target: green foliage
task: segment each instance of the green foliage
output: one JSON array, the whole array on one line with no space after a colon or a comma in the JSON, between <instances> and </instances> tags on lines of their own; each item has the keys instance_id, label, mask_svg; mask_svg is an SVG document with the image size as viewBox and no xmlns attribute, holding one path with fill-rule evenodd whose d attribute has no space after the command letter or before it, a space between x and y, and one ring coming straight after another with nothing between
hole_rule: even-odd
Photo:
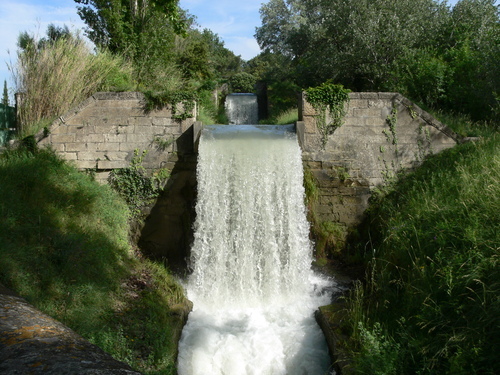
<instances>
[{"instance_id":1,"label":"green foliage","mask_svg":"<svg viewBox=\"0 0 500 375\"><path fill-rule=\"evenodd\" d=\"M269 103L269 115L276 118L285 112L297 108L298 95L301 91L300 87L288 80L279 80L270 82L267 87L267 95Z\"/></svg>"},{"instance_id":2,"label":"green foliage","mask_svg":"<svg viewBox=\"0 0 500 375\"><path fill-rule=\"evenodd\" d=\"M399 345L389 336L383 333L380 323L376 322L371 330L364 326L362 322L359 322L360 345L361 349L360 355L356 359L355 364L356 372L360 374L387 375L393 375L400 374L398 367L399 353Z\"/></svg>"},{"instance_id":3,"label":"green foliage","mask_svg":"<svg viewBox=\"0 0 500 375\"><path fill-rule=\"evenodd\" d=\"M112 89L112 77L119 75L128 76L128 68L122 59L105 52L95 54L91 53L83 39L70 33L57 37L53 36L39 41L25 33L20 35L17 64L9 67L13 74L16 92L21 93L21 99L18 104L19 130L21 138L35 133L45 126L40 127L34 126L42 121L49 121L63 114L72 107L97 91L104 89ZM49 26L48 34L52 36L54 32Z\"/></svg>"},{"instance_id":4,"label":"green foliage","mask_svg":"<svg viewBox=\"0 0 500 375\"><path fill-rule=\"evenodd\" d=\"M319 189L317 185L317 182L312 172L309 168L304 168L304 176L303 183L305 190L305 196L307 205L309 206L316 202L319 196Z\"/></svg>"},{"instance_id":5,"label":"green foliage","mask_svg":"<svg viewBox=\"0 0 500 375\"><path fill-rule=\"evenodd\" d=\"M499 131L500 124L494 120L486 121L473 121L470 116L458 113L449 112L441 110L428 110L431 114L445 124L457 134L464 137L490 137Z\"/></svg>"},{"instance_id":6,"label":"green foliage","mask_svg":"<svg viewBox=\"0 0 500 375\"><path fill-rule=\"evenodd\" d=\"M170 35L161 35L167 28L178 34L184 34L186 25L179 10L177 0L165 0L124 2L119 0L74 0L83 6L77 6L79 16L88 25L87 35L97 46L107 48L114 52L125 52L133 54L140 51L141 33L149 34L155 26L159 29L155 37L167 41ZM148 48L151 44L143 47Z\"/></svg>"},{"instance_id":7,"label":"green foliage","mask_svg":"<svg viewBox=\"0 0 500 375\"><path fill-rule=\"evenodd\" d=\"M327 259L338 255L338 251L343 248L346 235L346 230L344 226L338 223L327 221L321 221L318 217L315 206L319 198L320 192L317 181L312 172L309 168L304 168L304 174L305 202L308 208L308 220L311 224L311 232L315 245L315 249L316 265L322 265Z\"/></svg>"},{"instance_id":8,"label":"green foliage","mask_svg":"<svg viewBox=\"0 0 500 375\"><path fill-rule=\"evenodd\" d=\"M351 298L349 305L355 314L351 314L351 331L355 332L360 320L368 335L363 338L358 329L357 346L353 360L368 374L384 364L399 363L396 373L435 373L444 374L467 373L499 373L499 368L495 346L491 344L500 333L496 323L500 310L498 296L500 292L499 253L500 167L499 140L497 134L478 142L461 145L428 158L418 170L399 179L388 193L372 205L363 231L359 253L365 257L367 275L361 298ZM381 351L373 347L378 341ZM387 373L395 373L391 366Z\"/></svg>"},{"instance_id":9,"label":"green foliage","mask_svg":"<svg viewBox=\"0 0 500 375\"><path fill-rule=\"evenodd\" d=\"M155 137L153 140L153 144L155 145L157 150L162 151L166 151L174 142L175 141L174 138L169 139L165 139L160 137Z\"/></svg>"},{"instance_id":10,"label":"green foliage","mask_svg":"<svg viewBox=\"0 0 500 375\"><path fill-rule=\"evenodd\" d=\"M319 114L317 121L318 130L319 130L322 136L323 146L325 146L329 135L333 134L336 129L342 125L344 117L346 113L346 105L349 100L349 95L350 90L346 89L341 85L336 85L329 83L324 83L317 87L313 87L306 90L306 99L316 110ZM327 121L327 111L331 121Z\"/></svg>"},{"instance_id":11,"label":"green foliage","mask_svg":"<svg viewBox=\"0 0 500 375\"><path fill-rule=\"evenodd\" d=\"M394 107L391 111L391 114L387 117L386 122L388 124L391 136L390 138L389 136L389 140L392 145L397 146L398 142L396 129L397 125L397 115L398 113L397 108Z\"/></svg>"},{"instance_id":12,"label":"green foliage","mask_svg":"<svg viewBox=\"0 0 500 375\"><path fill-rule=\"evenodd\" d=\"M193 116L192 112L196 102L197 94L191 91L157 92L147 91L145 93L146 99L146 110L150 111L156 109L164 109L167 105L171 106L172 116L175 119L184 120ZM179 111L180 105L182 105L182 111Z\"/></svg>"},{"instance_id":13,"label":"green foliage","mask_svg":"<svg viewBox=\"0 0 500 375\"><path fill-rule=\"evenodd\" d=\"M329 221L318 222L316 221L313 227L313 232L316 242L315 246L316 250L316 256L320 258L336 255L335 252L342 248L345 240L345 227L337 223Z\"/></svg>"},{"instance_id":14,"label":"green foliage","mask_svg":"<svg viewBox=\"0 0 500 375\"><path fill-rule=\"evenodd\" d=\"M162 185L168 176L168 171L161 171L152 176L148 176L146 171L142 164L143 160L147 153L147 149L141 153L136 149L132 160L129 167L113 170L108 177L108 181L111 187L119 193L122 198L126 201L130 209L132 217L137 217L141 214L141 209L148 204L162 192Z\"/></svg>"},{"instance_id":15,"label":"green foliage","mask_svg":"<svg viewBox=\"0 0 500 375\"><path fill-rule=\"evenodd\" d=\"M428 106L445 108L450 111L468 114L475 120L495 120L499 105L496 96L500 91L500 50L497 45L500 38L500 19L498 6L491 0L461 0L452 8L443 1L431 0L401 0L389 2L385 0L356 0L327 2L322 0L271 0L261 6L262 26L256 29L256 38L264 54L274 54L284 61L281 66L287 68L288 76L281 81L289 81L301 87L307 87L331 80L357 91L396 91ZM252 68L262 70L264 61L259 61L260 65ZM265 82L271 83L270 74L266 74ZM275 70L280 74L280 65Z\"/></svg>"},{"instance_id":16,"label":"green foliage","mask_svg":"<svg viewBox=\"0 0 500 375\"><path fill-rule=\"evenodd\" d=\"M298 112L297 108L291 108L289 109L279 113L274 117L268 119L260 120L259 123L264 124L268 124L283 125L292 124L298 121Z\"/></svg>"},{"instance_id":17,"label":"green foliage","mask_svg":"<svg viewBox=\"0 0 500 375\"><path fill-rule=\"evenodd\" d=\"M234 75L229 78L229 83L232 92L237 93L254 93L255 89L256 78L251 74L244 72L234 74Z\"/></svg>"},{"instance_id":18,"label":"green foliage","mask_svg":"<svg viewBox=\"0 0 500 375\"><path fill-rule=\"evenodd\" d=\"M5 106L9 106L9 97L8 93L7 84L6 80L4 80L4 84L2 100L2 104Z\"/></svg>"},{"instance_id":19,"label":"green foliage","mask_svg":"<svg viewBox=\"0 0 500 375\"><path fill-rule=\"evenodd\" d=\"M144 373L175 374L177 322L172 311L173 305L185 303L182 289L164 267L133 255L128 242L128 210L122 199L107 186L100 185L57 156L50 150L42 149L34 153L21 149L4 151L0 156L0 254L0 283L15 291L39 309L65 324L118 359L131 364L135 369Z\"/></svg>"}]
</instances>

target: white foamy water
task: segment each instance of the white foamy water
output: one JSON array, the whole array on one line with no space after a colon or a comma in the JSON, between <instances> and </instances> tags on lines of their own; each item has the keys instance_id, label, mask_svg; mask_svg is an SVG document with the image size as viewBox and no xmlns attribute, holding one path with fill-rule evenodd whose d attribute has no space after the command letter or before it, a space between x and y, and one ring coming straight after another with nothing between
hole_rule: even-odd
<instances>
[{"instance_id":1,"label":"white foamy water","mask_svg":"<svg viewBox=\"0 0 500 375\"><path fill-rule=\"evenodd\" d=\"M245 93L233 93L226 96L225 106L226 114L228 118L229 124L258 124L258 106L257 97L255 94Z\"/></svg>"},{"instance_id":2,"label":"white foamy water","mask_svg":"<svg viewBox=\"0 0 500 375\"><path fill-rule=\"evenodd\" d=\"M198 179L198 202L196 208L195 236L191 257L192 272L186 286L189 298L195 304L183 332L179 346L178 371L180 375L206 375L327 374L330 363L325 339L313 316L318 306L330 303L330 297L326 291L333 282L313 274L311 270L311 244L308 238L309 228L305 212L301 153L292 127L274 126L240 126L207 126L203 131L199 146Z\"/></svg>"}]
</instances>

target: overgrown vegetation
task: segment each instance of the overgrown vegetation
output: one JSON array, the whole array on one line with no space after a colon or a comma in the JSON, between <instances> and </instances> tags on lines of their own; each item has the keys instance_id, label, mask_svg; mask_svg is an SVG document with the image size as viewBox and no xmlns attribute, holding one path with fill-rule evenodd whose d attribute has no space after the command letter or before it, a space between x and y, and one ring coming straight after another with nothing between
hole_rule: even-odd
<instances>
[{"instance_id":1,"label":"overgrown vegetation","mask_svg":"<svg viewBox=\"0 0 500 375\"><path fill-rule=\"evenodd\" d=\"M494 374L500 372L495 341L500 333L496 318L500 313L500 276L499 257L500 165L499 141L498 134L474 143L464 144L431 157L416 171L399 179L386 194L371 205L358 250L365 260L366 280L354 289L348 302L349 330L352 336L351 348L354 367L359 373L402 374Z\"/></svg>"},{"instance_id":2,"label":"overgrown vegetation","mask_svg":"<svg viewBox=\"0 0 500 375\"><path fill-rule=\"evenodd\" d=\"M311 225L311 234L314 241L315 249L314 255L315 257L315 264L319 266L327 265L328 259L338 255L339 250L343 248L345 240L345 227L337 223L329 221L321 221L315 207L318 201L320 192L317 181L311 169L307 167L304 170L304 175L305 201L307 208L307 215L308 220Z\"/></svg>"},{"instance_id":3,"label":"overgrown vegetation","mask_svg":"<svg viewBox=\"0 0 500 375\"><path fill-rule=\"evenodd\" d=\"M255 86L256 80L254 76L250 74L245 72L241 72L234 75L229 79L229 85L233 93L253 93L255 90Z\"/></svg>"},{"instance_id":4,"label":"overgrown vegetation","mask_svg":"<svg viewBox=\"0 0 500 375\"><path fill-rule=\"evenodd\" d=\"M109 185L121 196L128 205L130 212L131 218L138 218L141 214L141 209L151 203L154 199L158 197L161 192L166 181L170 174L168 170L163 168L159 169L150 175L146 171L142 164L143 160L147 153L147 149L141 152L136 149L129 167L125 168L115 169L109 174L108 181Z\"/></svg>"},{"instance_id":5,"label":"overgrown vegetation","mask_svg":"<svg viewBox=\"0 0 500 375\"><path fill-rule=\"evenodd\" d=\"M133 252L128 241L128 207L108 186L100 185L62 160L49 150L33 151L21 149L3 152L0 156L0 263L0 283L14 290L44 312L63 322L87 339L101 347L116 358L126 362L143 373L175 374L175 366L177 321L172 313L174 306L185 302L182 290L162 265L152 263Z\"/></svg>"},{"instance_id":6,"label":"overgrown vegetation","mask_svg":"<svg viewBox=\"0 0 500 375\"><path fill-rule=\"evenodd\" d=\"M263 119L259 120L259 123L264 125L268 124L277 125L284 125L293 124L298 121L298 109L296 108L291 108L289 109L278 113L274 116L266 119Z\"/></svg>"},{"instance_id":7,"label":"overgrown vegetation","mask_svg":"<svg viewBox=\"0 0 500 375\"><path fill-rule=\"evenodd\" d=\"M131 67L119 56L103 51L97 54L92 54L82 38L70 33L67 28L57 28L51 25L48 30L47 37L37 40L25 32L20 35L18 44L19 48L16 65L10 66L16 86L16 91L22 95L17 110L19 121L19 137L24 137L36 133L44 127L36 125L54 119L99 90L127 89L133 87L130 78Z\"/></svg>"},{"instance_id":8,"label":"overgrown vegetation","mask_svg":"<svg viewBox=\"0 0 500 375\"><path fill-rule=\"evenodd\" d=\"M169 105L172 111L172 117L175 119L184 120L193 116L193 110L195 105L195 101L197 97L195 92L191 91L172 91L157 92L145 91L146 103L146 110L150 111L156 109L161 109Z\"/></svg>"},{"instance_id":9,"label":"overgrown vegetation","mask_svg":"<svg viewBox=\"0 0 500 375\"><path fill-rule=\"evenodd\" d=\"M329 83L324 83L319 86L308 88L305 92L307 100L315 108L318 113L317 119L316 120L318 129L322 136L323 147L325 146L329 135L333 134L337 128L343 124L343 120L346 113L346 105L349 100L349 94L350 90L345 89L342 85L336 85Z\"/></svg>"},{"instance_id":10,"label":"overgrown vegetation","mask_svg":"<svg viewBox=\"0 0 500 375\"><path fill-rule=\"evenodd\" d=\"M256 38L263 52L247 64L270 86L277 84L302 87L316 86L331 80L355 91L386 91L399 92L413 100L431 107L467 114L474 120L495 120L498 116L500 105L498 94L500 90L500 50L497 45L500 37L499 7L494 0L460 0L451 8L446 1L430 0L360 0L338 1L308 0L271 0L262 5L260 9L262 24L256 31Z\"/></svg>"},{"instance_id":11,"label":"overgrown vegetation","mask_svg":"<svg viewBox=\"0 0 500 375\"><path fill-rule=\"evenodd\" d=\"M36 125L43 121L50 122L97 91L118 91L135 90L144 92L147 98L146 111L171 105L175 118L181 120L191 116L195 100L199 100L199 107L215 119L219 109L208 99L213 91L227 83L230 78L242 71L242 59L226 48L220 37L207 29L200 31L194 27L194 18L178 7L177 0L125 2L119 0L107 1L94 0L90 1L75 0L79 14L88 27L85 35L96 44L96 51L90 51L82 38L69 32L69 28L50 25L45 36L40 39L27 32L21 33L18 43L17 63L10 67L15 83L15 92L20 93L19 112L20 122L18 138L38 133L43 127ZM248 86L248 73L243 73L239 82Z\"/></svg>"}]
</instances>

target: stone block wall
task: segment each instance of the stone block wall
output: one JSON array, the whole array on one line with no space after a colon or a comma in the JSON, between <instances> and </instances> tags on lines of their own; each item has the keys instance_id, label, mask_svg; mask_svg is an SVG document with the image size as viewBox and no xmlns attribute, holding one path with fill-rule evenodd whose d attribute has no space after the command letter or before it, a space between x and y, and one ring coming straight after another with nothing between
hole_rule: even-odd
<instances>
[{"instance_id":1,"label":"stone block wall","mask_svg":"<svg viewBox=\"0 0 500 375\"><path fill-rule=\"evenodd\" d=\"M72 160L79 169L91 169L95 171L98 180L104 181L111 169L127 167L134 156L134 150L148 150L143 165L148 169L156 169L162 167L172 169L180 154L193 153L193 131L192 127L195 121L195 109L189 119L184 120L174 119L171 108L167 107L161 110L145 111L145 99L143 94L138 92L101 92L93 95L78 106L56 120L50 128L48 136L39 135L39 145L49 145L67 160Z\"/></svg>"},{"instance_id":2,"label":"stone block wall","mask_svg":"<svg viewBox=\"0 0 500 375\"><path fill-rule=\"evenodd\" d=\"M460 140L458 136L426 112L399 94L395 93L350 93L350 99L346 106L347 113L342 126L329 136L324 144L317 125L319 115L303 94L299 107L300 120L297 124L298 138L302 148L304 166L312 172L319 188L320 194L313 208L319 221L328 221L336 223L345 229L359 224L368 205L368 200L374 188L383 184L401 170L417 166L426 156L456 145ZM329 114L325 120L329 122Z\"/></svg>"}]
</instances>

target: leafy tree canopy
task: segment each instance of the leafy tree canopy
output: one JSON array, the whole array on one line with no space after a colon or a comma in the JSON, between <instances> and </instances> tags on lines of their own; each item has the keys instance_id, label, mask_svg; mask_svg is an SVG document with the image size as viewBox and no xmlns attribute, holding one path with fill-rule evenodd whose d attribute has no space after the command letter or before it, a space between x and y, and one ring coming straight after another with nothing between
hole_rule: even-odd
<instances>
[{"instance_id":1,"label":"leafy tree canopy","mask_svg":"<svg viewBox=\"0 0 500 375\"><path fill-rule=\"evenodd\" d=\"M186 29L186 22L181 11L178 6L178 0L73 0L80 5L77 12L88 27L87 32L88 37L99 47L107 47L113 52L124 52L137 45L143 32L150 31L151 27L170 28L175 34L183 34Z\"/></svg>"},{"instance_id":2,"label":"leafy tree canopy","mask_svg":"<svg viewBox=\"0 0 500 375\"><path fill-rule=\"evenodd\" d=\"M260 46L266 53L278 54L287 59L294 72L294 82L303 88L318 85L328 80L338 82L353 90L362 91L375 90L398 91L428 105L443 106L455 111L463 111L478 119L492 117L499 106L496 96L500 91L500 60L500 34L499 9L494 0L461 0L451 9L446 1L428 0L341 0L337 1L315 0L270 0L260 8L262 26L256 29L255 35Z\"/></svg>"}]
</instances>

